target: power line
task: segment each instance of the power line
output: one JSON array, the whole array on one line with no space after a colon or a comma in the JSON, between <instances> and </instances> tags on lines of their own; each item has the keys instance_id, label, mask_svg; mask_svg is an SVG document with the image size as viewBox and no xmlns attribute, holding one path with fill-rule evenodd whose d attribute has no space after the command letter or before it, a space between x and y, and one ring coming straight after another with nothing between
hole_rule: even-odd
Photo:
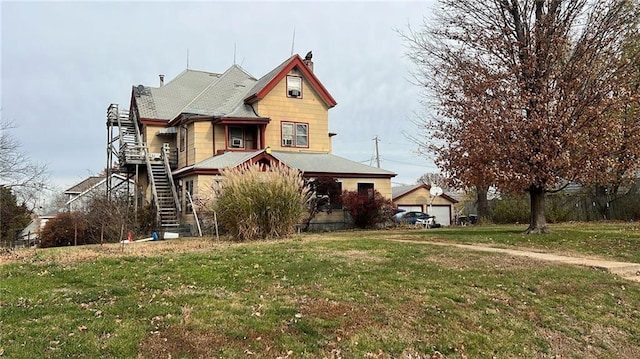
<instances>
[{"instance_id":1,"label":"power line","mask_svg":"<svg viewBox=\"0 0 640 359\"><path fill-rule=\"evenodd\" d=\"M406 165L410 165L418 167L426 167L437 168L437 166L433 165L422 165L414 163L410 163L406 162L391 160L386 158L382 158L382 160L394 163L402 164Z\"/></svg>"}]
</instances>

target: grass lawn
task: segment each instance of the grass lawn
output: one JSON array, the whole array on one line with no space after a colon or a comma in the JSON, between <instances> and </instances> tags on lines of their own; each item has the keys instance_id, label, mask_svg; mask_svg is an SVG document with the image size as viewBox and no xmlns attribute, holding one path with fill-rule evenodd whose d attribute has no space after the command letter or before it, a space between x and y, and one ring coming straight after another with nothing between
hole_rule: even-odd
<instances>
[{"instance_id":1,"label":"grass lawn","mask_svg":"<svg viewBox=\"0 0 640 359\"><path fill-rule=\"evenodd\" d=\"M185 239L134 244L29 250L0 255L0 358L209 358L216 357L229 358L431 358L436 352L447 358L554 358L640 358L640 283L629 282L600 271L512 257L416 243L396 242L387 239L440 240L555 250L630 260L638 257L640 243L632 225L591 225L553 227L556 234L549 236L520 236L518 227L472 227L426 231L408 230L345 232L316 235L311 234L280 241L247 244L215 243L208 239Z\"/></svg>"},{"instance_id":2,"label":"grass lawn","mask_svg":"<svg viewBox=\"0 0 640 359\"><path fill-rule=\"evenodd\" d=\"M482 244L513 249L526 249L536 251L591 257L630 262L640 263L640 224L632 222L623 223L592 222L588 223L574 223L554 224L550 225L552 233L544 235L527 235L523 233L527 225L492 225L461 227L450 227L425 231L417 231L413 229L399 233L397 238L402 238L408 235L410 239L461 243L466 244Z\"/></svg>"}]
</instances>

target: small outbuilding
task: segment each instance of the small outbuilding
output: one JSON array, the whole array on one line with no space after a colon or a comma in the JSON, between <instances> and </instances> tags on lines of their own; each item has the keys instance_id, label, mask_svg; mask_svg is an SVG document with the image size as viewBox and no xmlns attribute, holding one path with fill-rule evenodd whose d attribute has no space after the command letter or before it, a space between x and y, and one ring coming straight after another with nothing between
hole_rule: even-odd
<instances>
[{"instance_id":1,"label":"small outbuilding","mask_svg":"<svg viewBox=\"0 0 640 359\"><path fill-rule=\"evenodd\" d=\"M433 197L430 192L431 186L427 184L415 184L417 185L401 186L392 187L392 197L393 203L397 206L399 210L412 211L418 211L430 214L435 216L437 222L444 226L448 226L454 223L454 205L459 202L452 197L446 194L442 194L438 196Z\"/></svg>"}]
</instances>

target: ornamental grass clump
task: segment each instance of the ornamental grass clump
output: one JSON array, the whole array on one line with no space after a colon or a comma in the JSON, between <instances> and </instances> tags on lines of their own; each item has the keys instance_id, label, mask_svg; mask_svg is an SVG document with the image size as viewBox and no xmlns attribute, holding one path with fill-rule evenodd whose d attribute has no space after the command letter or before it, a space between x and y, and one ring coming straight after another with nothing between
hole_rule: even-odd
<instances>
[{"instance_id":1,"label":"ornamental grass clump","mask_svg":"<svg viewBox=\"0 0 640 359\"><path fill-rule=\"evenodd\" d=\"M232 169L226 169L222 171L223 179L214 186L216 197L213 208L217 213L219 224L228 230L230 235L240 241L269 239L283 237L294 233L296 225L300 223L306 213L306 203L309 196L300 172L282 165L266 166L259 164L248 164Z\"/></svg>"}]
</instances>

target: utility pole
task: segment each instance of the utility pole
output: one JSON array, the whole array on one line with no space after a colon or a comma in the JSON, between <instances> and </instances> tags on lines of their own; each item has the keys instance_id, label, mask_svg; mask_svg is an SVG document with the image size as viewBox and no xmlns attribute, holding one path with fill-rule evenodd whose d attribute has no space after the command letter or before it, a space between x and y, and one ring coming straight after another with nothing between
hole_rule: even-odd
<instances>
[{"instance_id":1,"label":"utility pole","mask_svg":"<svg viewBox=\"0 0 640 359\"><path fill-rule=\"evenodd\" d=\"M375 143L375 150L376 156L377 168L380 168L380 163L379 150L378 145L379 139L377 135L374 137Z\"/></svg>"}]
</instances>

